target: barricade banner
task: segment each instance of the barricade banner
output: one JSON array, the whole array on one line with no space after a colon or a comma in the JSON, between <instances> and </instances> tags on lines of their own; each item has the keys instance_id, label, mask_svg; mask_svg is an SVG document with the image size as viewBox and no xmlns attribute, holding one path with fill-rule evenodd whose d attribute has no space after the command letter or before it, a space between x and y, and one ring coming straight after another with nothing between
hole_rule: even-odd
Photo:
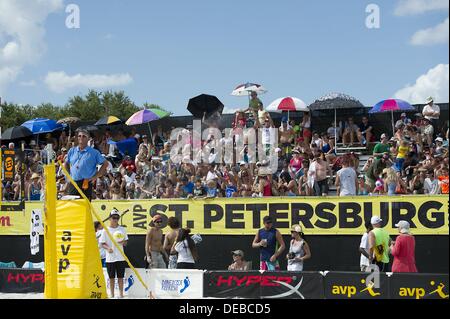
<instances>
[{"instance_id":1,"label":"barricade banner","mask_svg":"<svg viewBox=\"0 0 450 319\"><path fill-rule=\"evenodd\" d=\"M384 273L372 274L361 272L332 272L326 272L324 279L324 293L326 299L389 299L389 283L388 276Z\"/></svg>"},{"instance_id":2,"label":"barricade banner","mask_svg":"<svg viewBox=\"0 0 450 319\"><path fill-rule=\"evenodd\" d=\"M449 299L449 274L416 274L394 273L389 277L390 293L390 299Z\"/></svg>"},{"instance_id":3,"label":"barricade banner","mask_svg":"<svg viewBox=\"0 0 450 319\"><path fill-rule=\"evenodd\" d=\"M106 291L106 285L101 264L100 255L93 226L93 223L88 203L83 200L78 200L74 201L56 201L56 250L57 273L48 275L56 276L57 284L58 298L65 299L98 299L107 298ZM46 261L46 272L50 269L47 265L51 260Z\"/></svg>"},{"instance_id":4,"label":"barricade banner","mask_svg":"<svg viewBox=\"0 0 450 319\"><path fill-rule=\"evenodd\" d=\"M210 272L205 272L205 280L204 289L205 297L228 298L236 298L234 297L249 298L278 299L324 299L323 286L323 276L318 272L263 272L255 271L251 272L239 271L212 271Z\"/></svg>"},{"instance_id":5,"label":"barricade banner","mask_svg":"<svg viewBox=\"0 0 450 319\"><path fill-rule=\"evenodd\" d=\"M39 269L23 269L5 268L0 270L0 292L5 293L44 293L44 272Z\"/></svg>"},{"instance_id":6,"label":"barricade banner","mask_svg":"<svg viewBox=\"0 0 450 319\"><path fill-rule=\"evenodd\" d=\"M244 298L259 298L261 294L260 291L260 285L273 284L271 281L262 281L261 274L259 271L206 271L204 278L204 291L205 297L224 298L233 298L237 297ZM276 280L283 280L283 277L279 278L275 277Z\"/></svg>"},{"instance_id":7,"label":"barricade banner","mask_svg":"<svg viewBox=\"0 0 450 319\"><path fill-rule=\"evenodd\" d=\"M261 290L261 298L276 299L324 299L323 286L323 276L318 272L264 272L261 276L261 282L272 282L269 284L260 286Z\"/></svg>"},{"instance_id":8,"label":"barricade banner","mask_svg":"<svg viewBox=\"0 0 450 319\"><path fill-rule=\"evenodd\" d=\"M203 298L203 270L187 269L148 269L149 288L155 298L160 299L198 299Z\"/></svg>"},{"instance_id":9,"label":"barricade banner","mask_svg":"<svg viewBox=\"0 0 450 319\"><path fill-rule=\"evenodd\" d=\"M146 234L152 216L159 214L163 217L164 231L168 231L167 223L168 217L175 216L182 222L183 227L189 227L196 233L207 235L254 235L257 229L261 228L263 216L270 215L275 220L274 226L284 234L290 234L290 225L301 223L306 234L313 235L359 235L365 232L364 221L369 220L372 215L379 215L383 221L382 225L392 236L398 233L395 224L400 220L409 220L413 235L448 235L448 196L437 195L433 196L418 196L370 196L348 197L296 197L234 198L226 199L220 198L196 200L192 199L179 200L171 199L115 201L93 201L94 207L104 220L115 206L121 212L129 211L123 215L120 221L121 225L126 226L128 235ZM25 212L0 212L0 235L26 235L29 230L30 213L34 209L42 209L43 204L27 202Z\"/></svg>"}]
</instances>

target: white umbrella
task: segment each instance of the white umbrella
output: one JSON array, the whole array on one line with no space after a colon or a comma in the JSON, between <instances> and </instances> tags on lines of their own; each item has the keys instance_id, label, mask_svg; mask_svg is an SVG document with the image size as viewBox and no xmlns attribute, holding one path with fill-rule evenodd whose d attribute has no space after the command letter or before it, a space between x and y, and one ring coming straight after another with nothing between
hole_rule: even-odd
<instances>
[{"instance_id":1,"label":"white umbrella","mask_svg":"<svg viewBox=\"0 0 450 319\"><path fill-rule=\"evenodd\" d=\"M249 96L252 91L256 92L258 94L263 94L267 92L267 91L262 85L248 82L244 84L241 84L234 89L231 94L231 95L236 96Z\"/></svg>"}]
</instances>

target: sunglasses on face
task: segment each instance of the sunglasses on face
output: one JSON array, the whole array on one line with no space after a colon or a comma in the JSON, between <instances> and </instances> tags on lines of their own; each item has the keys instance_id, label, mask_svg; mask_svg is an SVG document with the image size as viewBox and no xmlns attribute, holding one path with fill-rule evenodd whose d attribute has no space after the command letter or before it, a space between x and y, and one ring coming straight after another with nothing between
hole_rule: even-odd
<instances>
[{"instance_id":1,"label":"sunglasses on face","mask_svg":"<svg viewBox=\"0 0 450 319\"><path fill-rule=\"evenodd\" d=\"M158 224L163 222L160 220L158 220L153 223L158 223Z\"/></svg>"},{"instance_id":2,"label":"sunglasses on face","mask_svg":"<svg viewBox=\"0 0 450 319\"><path fill-rule=\"evenodd\" d=\"M114 220L118 220L121 218L117 216L110 218Z\"/></svg>"}]
</instances>

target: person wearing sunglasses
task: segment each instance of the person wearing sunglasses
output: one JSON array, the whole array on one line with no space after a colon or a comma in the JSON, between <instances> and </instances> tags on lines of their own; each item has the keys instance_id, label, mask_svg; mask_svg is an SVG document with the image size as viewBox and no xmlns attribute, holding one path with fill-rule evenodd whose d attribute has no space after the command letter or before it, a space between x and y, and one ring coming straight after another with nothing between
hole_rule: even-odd
<instances>
[{"instance_id":1,"label":"person wearing sunglasses","mask_svg":"<svg viewBox=\"0 0 450 319\"><path fill-rule=\"evenodd\" d=\"M88 143L90 135L88 131L80 128L77 132L78 145L71 148L68 153L66 158L65 167L72 178L90 201L91 200L93 191L93 182L99 177L104 175L108 166L108 161L101 155L99 151L87 145ZM80 195L76 188L71 183L69 186L68 195L80 196ZM101 165L100 169L97 172L97 165Z\"/></svg>"},{"instance_id":2,"label":"person wearing sunglasses","mask_svg":"<svg viewBox=\"0 0 450 319\"><path fill-rule=\"evenodd\" d=\"M233 262L230 266L229 264L228 270L246 271L249 270L249 262L245 261L244 256L244 252L241 250L234 250L236 251L232 251L233 261Z\"/></svg>"},{"instance_id":3,"label":"person wearing sunglasses","mask_svg":"<svg viewBox=\"0 0 450 319\"><path fill-rule=\"evenodd\" d=\"M119 225L120 215L119 211L117 209L113 209L110 214L110 219L109 217L110 225L107 229L112 236L111 239L104 230L102 233L99 241L106 252L106 266L109 279L110 295L114 299L115 291L115 283L114 285L115 278L118 278L119 292L119 297L123 299L123 290L124 282L123 280L127 264L124 257L124 248L127 244L128 238L125 228ZM116 244L113 243L113 239Z\"/></svg>"},{"instance_id":4,"label":"person wearing sunglasses","mask_svg":"<svg viewBox=\"0 0 450 319\"><path fill-rule=\"evenodd\" d=\"M162 220L162 216L158 214L153 216L152 220L150 224L150 228L146 236L145 247L146 256L146 260L150 268L167 268L165 260L168 260L168 257L163 245L163 236L162 227L163 229Z\"/></svg>"}]
</instances>

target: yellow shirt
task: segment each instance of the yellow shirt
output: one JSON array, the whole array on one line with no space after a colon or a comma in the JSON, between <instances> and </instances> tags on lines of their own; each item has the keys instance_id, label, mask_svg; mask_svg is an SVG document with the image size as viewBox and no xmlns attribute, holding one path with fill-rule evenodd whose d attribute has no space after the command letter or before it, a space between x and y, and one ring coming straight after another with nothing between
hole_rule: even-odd
<instances>
[{"instance_id":1,"label":"yellow shirt","mask_svg":"<svg viewBox=\"0 0 450 319\"><path fill-rule=\"evenodd\" d=\"M399 146L398 151L397 158L406 158L406 157L408 153L410 148L408 147L410 146Z\"/></svg>"}]
</instances>

